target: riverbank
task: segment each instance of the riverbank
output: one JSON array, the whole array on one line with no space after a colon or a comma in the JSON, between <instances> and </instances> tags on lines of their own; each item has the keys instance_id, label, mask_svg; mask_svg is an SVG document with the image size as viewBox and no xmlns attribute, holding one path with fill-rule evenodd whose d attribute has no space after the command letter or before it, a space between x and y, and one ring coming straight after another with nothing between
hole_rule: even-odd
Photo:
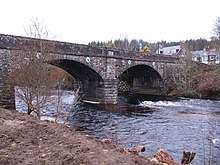
<instances>
[{"instance_id":1,"label":"riverbank","mask_svg":"<svg viewBox=\"0 0 220 165\"><path fill-rule=\"evenodd\" d=\"M83 135L75 131L74 129L64 125L58 124L48 121L40 121L33 117L26 114L17 112L14 110L7 110L0 108L0 165L12 164L21 165L28 164L35 165L44 164L51 164L55 165L62 164L69 165L67 164L76 165L105 165L109 164L113 165L117 165L121 164L126 165L133 165L137 164L140 165L148 164L145 157L128 153L124 150L112 144L99 141L91 137Z\"/></svg>"}]
</instances>

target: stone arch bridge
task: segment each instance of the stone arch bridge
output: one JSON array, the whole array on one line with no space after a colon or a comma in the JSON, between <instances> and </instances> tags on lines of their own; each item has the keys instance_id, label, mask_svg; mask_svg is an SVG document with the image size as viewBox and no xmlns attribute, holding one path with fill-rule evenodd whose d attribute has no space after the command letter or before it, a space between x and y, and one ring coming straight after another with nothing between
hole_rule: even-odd
<instances>
[{"instance_id":1,"label":"stone arch bridge","mask_svg":"<svg viewBox=\"0 0 220 165\"><path fill-rule=\"evenodd\" d=\"M161 92L162 91L161 84L152 86L157 82L161 82L167 78L166 68L174 63L177 59L176 57L153 54L148 54L135 51L131 51L102 47L98 47L79 44L70 43L55 41L38 39L0 34L0 106L5 107L14 107L15 98L14 97L14 88L9 85L8 78L11 70L15 69L18 64L26 59L25 54L31 49L36 51L36 55L40 55L42 51L42 47L46 48L48 54L47 59L48 63L54 64L70 73L82 86L81 91L84 95L84 99L91 101L96 101L107 104L117 104L117 99L118 89L117 91L118 79L123 75L129 73L133 76L133 88L142 91L153 88L157 89ZM60 61L57 64L56 61ZM150 88L146 87L150 85Z\"/></svg>"}]
</instances>

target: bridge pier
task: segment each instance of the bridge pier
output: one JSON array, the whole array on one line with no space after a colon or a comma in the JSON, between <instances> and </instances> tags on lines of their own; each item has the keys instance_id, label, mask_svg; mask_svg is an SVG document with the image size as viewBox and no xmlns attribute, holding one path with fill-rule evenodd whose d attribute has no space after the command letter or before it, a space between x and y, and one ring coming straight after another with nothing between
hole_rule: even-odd
<instances>
[{"instance_id":1,"label":"bridge pier","mask_svg":"<svg viewBox=\"0 0 220 165\"><path fill-rule=\"evenodd\" d=\"M82 99L85 101L91 101L98 102L102 104L116 104L117 102L117 79L104 79L104 80L100 82L94 81L85 81L81 82L82 86L81 92L80 92L83 97Z\"/></svg>"},{"instance_id":2,"label":"bridge pier","mask_svg":"<svg viewBox=\"0 0 220 165\"><path fill-rule=\"evenodd\" d=\"M103 103L106 104L117 104L117 95L118 93L117 88L118 80L116 79L106 79L104 80L103 93Z\"/></svg>"},{"instance_id":3,"label":"bridge pier","mask_svg":"<svg viewBox=\"0 0 220 165\"><path fill-rule=\"evenodd\" d=\"M14 88L10 86L9 80L9 76L10 70L11 69L9 59L8 60L9 55L9 51L2 49L4 50L0 50L0 84L0 107L11 109L14 109L15 107L15 101Z\"/></svg>"}]
</instances>

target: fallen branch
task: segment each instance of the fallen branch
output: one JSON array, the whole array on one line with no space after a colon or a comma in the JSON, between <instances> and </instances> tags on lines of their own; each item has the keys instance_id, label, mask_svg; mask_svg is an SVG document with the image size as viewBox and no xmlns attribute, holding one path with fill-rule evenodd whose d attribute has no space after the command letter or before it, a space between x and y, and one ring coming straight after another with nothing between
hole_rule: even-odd
<instances>
[{"instance_id":1,"label":"fallen branch","mask_svg":"<svg viewBox=\"0 0 220 165\"><path fill-rule=\"evenodd\" d=\"M185 152L184 150L183 155L183 157L181 163L175 162L173 158L166 152L162 149L160 149L155 153L157 154L155 154L149 158L148 159L150 162L160 164L158 163L162 163L164 165L185 165L190 163L194 158L196 153Z\"/></svg>"},{"instance_id":2,"label":"fallen branch","mask_svg":"<svg viewBox=\"0 0 220 165\"><path fill-rule=\"evenodd\" d=\"M185 164L189 164L194 158L196 154L197 153L191 152L193 153L183 151L183 157L181 163Z\"/></svg>"}]
</instances>

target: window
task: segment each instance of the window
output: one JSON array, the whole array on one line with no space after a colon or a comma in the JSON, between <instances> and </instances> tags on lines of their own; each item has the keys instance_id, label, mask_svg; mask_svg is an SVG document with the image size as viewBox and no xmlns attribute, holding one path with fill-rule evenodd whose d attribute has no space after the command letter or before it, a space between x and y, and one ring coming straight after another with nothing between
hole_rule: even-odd
<instances>
[{"instance_id":1,"label":"window","mask_svg":"<svg viewBox=\"0 0 220 165\"><path fill-rule=\"evenodd\" d=\"M201 57L197 57L197 60L195 60L201 62Z\"/></svg>"},{"instance_id":2,"label":"window","mask_svg":"<svg viewBox=\"0 0 220 165\"><path fill-rule=\"evenodd\" d=\"M213 60L215 59L215 56L211 56L210 59Z\"/></svg>"},{"instance_id":3,"label":"window","mask_svg":"<svg viewBox=\"0 0 220 165\"><path fill-rule=\"evenodd\" d=\"M217 59L216 61L216 55L211 54L213 55L208 55L208 62L211 63L216 63Z\"/></svg>"}]
</instances>

